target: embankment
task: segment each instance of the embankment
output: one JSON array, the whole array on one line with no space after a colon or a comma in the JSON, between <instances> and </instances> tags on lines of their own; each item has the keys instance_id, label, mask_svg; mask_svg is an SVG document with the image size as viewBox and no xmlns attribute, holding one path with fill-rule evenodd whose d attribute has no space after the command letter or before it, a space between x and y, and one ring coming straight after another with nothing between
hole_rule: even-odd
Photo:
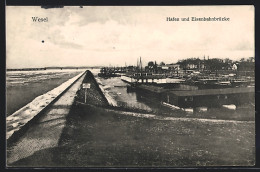
<instances>
[{"instance_id":1,"label":"embankment","mask_svg":"<svg viewBox=\"0 0 260 172\"><path fill-rule=\"evenodd\" d=\"M221 166L253 165L255 152L254 139L254 124L246 122L201 120L183 119L158 119L150 114L141 114L133 113L123 114L124 112L116 111L91 105L74 104L67 118L67 122L60 138L59 145L56 147L42 150L26 158L14 163L13 166L19 166L42 167L46 166L67 167L170 167Z\"/></svg>"},{"instance_id":2,"label":"embankment","mask_svg":"<svg viewBox=\"0 0 260 172\"><path fill-rule=\"evenodd\" d=\"M45 123L38 123L32 130L24 140L23 145L13 150L13 154L18 154L24 149L30 147L25 144L28 139L32 146L32 142L42 145L38 150L29 154L25 157L17 159L10 166L23 167L183 167L187 166L191 167L200 166L247 166L254 165L255 161L255 144L254 146L255 133L254 122L219 120L208 120L181 118L169 118L160 116L156 116L156 114L131 112L117 108L111 107L96 83L93 76L88 71L82 83L91 85L86 89L81 87L77 94L76 98L62 124L63 129L61 135L59 132L59 142L55 137L55 145L47 146L57 134L52 132L59 129L60 132L60 125L55 130L54 126L51 127ZM38 128L41 124L42 128Z\"/></svg>"},{"instance_id":3,"label":"embankment","mask_svg":"<svg viewBox=\"0 0 260 172\"><path fill-rule=\"evenodd\" d=\"M81 87L79 91L77 92L76 101L84 103L86 103L99 106L109 106L109 102L108 101L104 95L98 84L93 75L89 70L88 72L87 70L86 75L82 83L84 85L88 85L89 88L85 88Z\"/></svg>"},{"instance_id":4,"label":"embankment","mask_svg":"<svg viewBox=\"0 0 260 172\"><path fill-rule=\"evenodd\" d=\"M31 102L26 105L11 115L6 118L6 122L7 130L6 139L12 139L11 136L14 137L20 133L21 135L22 130L28 127L35 117L35 120L39 114L43 112L60 97L81 77L85 72L83 72L65 82L59 86L48 92L42 95L37 97Z\"/></svg>"}]
</instances>

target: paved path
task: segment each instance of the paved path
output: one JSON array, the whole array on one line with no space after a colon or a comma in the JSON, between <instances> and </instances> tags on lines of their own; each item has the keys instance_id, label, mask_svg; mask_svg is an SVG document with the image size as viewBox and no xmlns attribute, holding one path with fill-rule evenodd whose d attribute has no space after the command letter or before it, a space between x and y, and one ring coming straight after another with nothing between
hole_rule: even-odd
<instances>
[{"instance_id":1,"label":"paved path","mask_svg":"<svg viewBox=\"0 0 260 172\"><path fill-rule=\"evenodd\" d=\"M45 113L41 115L40 119L27 130L19 139L16 143L7 149L7 166L12 163L16 161L29 156L35 153L36 151L57 146L59 141L59 139L66 122L66 118L74 101L75 96L78 89L79 89L82 82L85 76L84 73L79 80L74 83L72 87L67 90L53 105L51 105Z\"/></svg>"}]
</instances>

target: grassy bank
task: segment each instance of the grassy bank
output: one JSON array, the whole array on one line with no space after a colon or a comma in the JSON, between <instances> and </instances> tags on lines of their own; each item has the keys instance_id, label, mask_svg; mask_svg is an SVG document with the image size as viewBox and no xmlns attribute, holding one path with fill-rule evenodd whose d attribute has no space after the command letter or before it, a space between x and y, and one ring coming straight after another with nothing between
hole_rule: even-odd
<instances>
[{"instance_id":1,"label":"grassy bank","mask_svg":"<svg viewBox=\"0 0 260 172\"><path fill-rule=\"evenodd\" d=\"M67 120L67 124L64 130L61 138L59 147L53 149L43 150L38 152L32 156L17 162L13 165L46 166L103 167L146 167L144 166L165 167L200 166L220 166L253 165L255 152L254 139L254 124L250 123L222 123L183 121L164 121L134 117L122 115L119 113L108 112L104 109L91 106L87 106L75 105L71 110Z\"/></svg>"}]
</instances>

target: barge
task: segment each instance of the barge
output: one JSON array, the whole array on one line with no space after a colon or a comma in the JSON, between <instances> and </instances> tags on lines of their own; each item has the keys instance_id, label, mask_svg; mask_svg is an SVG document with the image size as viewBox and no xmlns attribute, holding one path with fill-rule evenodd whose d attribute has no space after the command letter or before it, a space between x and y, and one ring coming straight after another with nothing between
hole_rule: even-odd
<instances>
[{"instance_id":1,"label":"barge","mask_svg":"<svg viewBox=\"0 0 260 172\"><path fill-rule=\"evenodd\" d=\"M189 87L185 90L181 89L163 89L165 88L146 86L143 85L136 88L136 92L138 97L144 98L150 101L156 101L160 103L164 102L178 107L185 108L208 107L218 107L224 105L233 104L237 106L247 103L254 103L255 87L239 87L233 88L211 89L205 89L201 90L195 89L191 90Z\"/></svg>"},{"instance_id":2,"label":"barge","mask_svg":"<svg viewBox=\"0 0 260 172\"><path fill-rule=\"evenodd\" d=\"M173 86L178 85L185 82L185 80L181 78L169 78L162 74L157 74L143 73L142 75L137 73L136 74L128 75L121 75L121 80L131 85L156 85L161 87L161 86L165 87L169 87Z\"/></svg>"}]
</instances>

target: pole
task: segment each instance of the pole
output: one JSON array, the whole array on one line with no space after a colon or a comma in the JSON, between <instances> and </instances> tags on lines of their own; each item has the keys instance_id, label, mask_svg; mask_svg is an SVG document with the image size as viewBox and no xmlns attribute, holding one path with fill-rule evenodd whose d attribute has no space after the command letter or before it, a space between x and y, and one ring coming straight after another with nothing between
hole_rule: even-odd
<instances>
[{"instance_id":1,"label":"pole","mask_svg":"<svg viewBox=\"0 0 260 172\"><path fill-rule=\"evenodd\" d=\"M86 104L86 99L87 89L85 89L85 102Z\"/></svg>"}]
</instances>

